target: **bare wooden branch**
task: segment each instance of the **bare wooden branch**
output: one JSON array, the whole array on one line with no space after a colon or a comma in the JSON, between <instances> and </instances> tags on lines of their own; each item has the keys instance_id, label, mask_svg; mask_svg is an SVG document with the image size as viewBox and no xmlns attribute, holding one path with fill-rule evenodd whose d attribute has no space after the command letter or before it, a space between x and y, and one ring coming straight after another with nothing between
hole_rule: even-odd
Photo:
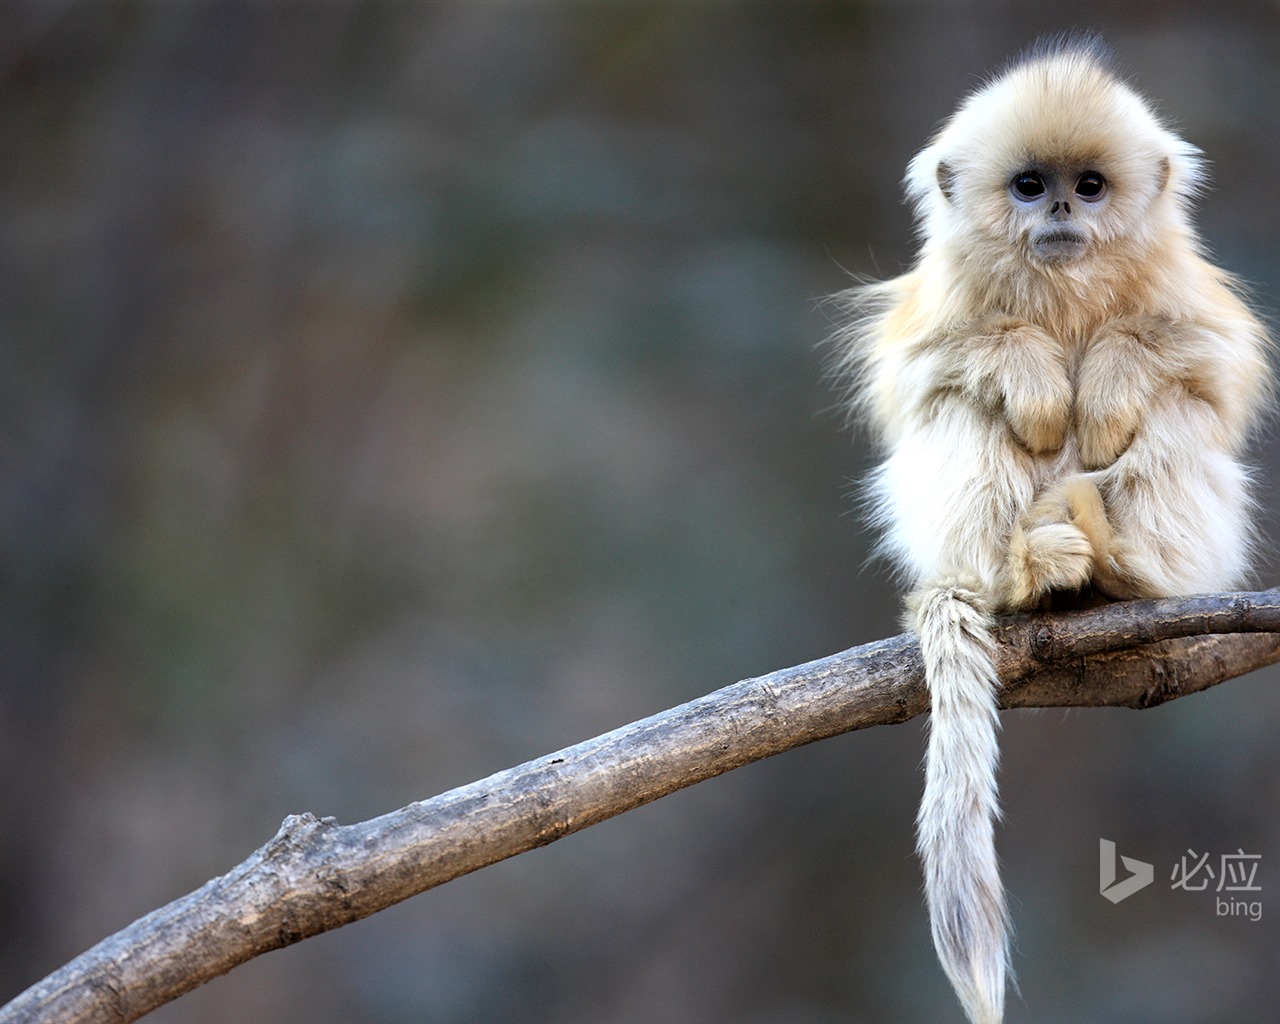
<instances>
[{"instance_id":1,"label":"bare wooden branch","mask_svg":"<svg viewBox=\"0 0 1280 1024\"><path fill-rule=\"evenodd\" d=\"M929 707L915 638L905 634L743 682L568 748L368 821L345 826L307 814L288 816L276 836L231 871L110 936L0 1009L0 1024L128 1022L262 953L341 926L462 875L552 841L687 786L788 749L854 729L906 721ZM997 631L1005 707L1098 706L1150 707L1280 660L1280 589L1257 594L1233 594L1119 604L1081 612L1011 618Z\"/></svg>"}]
</instances>

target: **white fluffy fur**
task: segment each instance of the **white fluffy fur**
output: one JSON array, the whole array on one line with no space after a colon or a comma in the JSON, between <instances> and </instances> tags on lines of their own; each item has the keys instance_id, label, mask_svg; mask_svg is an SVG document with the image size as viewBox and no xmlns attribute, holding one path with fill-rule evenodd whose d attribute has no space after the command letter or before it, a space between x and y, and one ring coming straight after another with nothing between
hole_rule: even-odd
<instances>
[{"instance_id":1,"label":"white fluffy fur","mask_svg":"<svg viewBox=\"0 0 1280 1024\"><path fill-rule=\"evenodd\" d=\"M885 549L912 583L910 622L919 632L933 704L919 839L936 950L971 1020L1001 1020L1007 968L1006 915L994 848L997 681L991 655L990 615L1039 607L1053 595L1086 590L1109 599L1223 590L1237 585L1247 567L1250 543L1248 477L1238 458L1267 392L1266 337L1229 276L1204 259L1188 214L1189 201L1203 180L1199 153L1164 126L1142 99L1107 69L1092 44L1069 43L1039 50L969 97L910 166L906 186L918 212L923 245L910 273L848 293L853 322L840 336L857 410L870 420L887 453L870 486ZM1009 192L1012 179L1029 168L1059 168L1065 181L1086 168L1106 177L1105 201L1073 205L1086 243L1079 257L1046 259L1032 246L1037 214Z\"/></svg>"}]
</instances>

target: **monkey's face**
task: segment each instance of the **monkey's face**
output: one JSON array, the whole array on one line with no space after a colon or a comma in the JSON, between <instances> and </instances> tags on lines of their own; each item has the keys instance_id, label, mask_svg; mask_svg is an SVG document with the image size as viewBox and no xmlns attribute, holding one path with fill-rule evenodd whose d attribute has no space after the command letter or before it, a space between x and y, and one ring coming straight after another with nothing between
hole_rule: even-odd
<instances>
[{"instance_id":1,"label":"monkey's face","mask_svg":"<svg viewBox=\"0 0 1280 1024\"><path fill-rule=\"evenodd\" d=\"M912 160L907 177L908 193L916 205L927 250L949 252L956 266L986 277L1036 271L1028 281L1082 282L1091 275L1111 278L1143 263L1169 233L1189 231L1187 204L1202 178L1199 152L1166 129L1143 99L1085 54L1023 64L969 96L927 147Z\"/></svg>"},{"instance_id":2,"label":"monkey's face","mask_svg":"<svg viewBox=\"0 0 1280 1024\"><path fill-rule=\"evenodd\" d=\"M1110 198L1108 181L1101 172L1088 165L1030 165L1016 173L1008 185L1007 192L1013 218L1027 241L1032 258L1050 264L1067 264L1086 256L1106 213Z\"/></svg>"}]
</instances>

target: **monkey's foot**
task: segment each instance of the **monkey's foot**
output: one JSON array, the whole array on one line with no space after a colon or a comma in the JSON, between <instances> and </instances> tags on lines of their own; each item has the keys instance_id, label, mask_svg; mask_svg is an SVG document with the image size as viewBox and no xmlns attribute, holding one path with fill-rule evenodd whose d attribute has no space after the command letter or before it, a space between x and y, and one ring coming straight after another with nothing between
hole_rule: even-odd
<instances>
[{"instance_id":1,"label":"monkey's foot","mask_svg":"<svg viewBox=\"0 0 1280 1024\"><path fill-rule=\"evenodd\" d=\"M1014 609L1033 608L1044 594L1055 589L1072 590L1082 588L1091 579L1094 563L1093 548L1088 538L1080 528L1070 522L1050 522L1027 529L1019 526L1011 538L1009 555L1001 576L1000 587L1003 604Z\"/></svg>"}]
</instances>

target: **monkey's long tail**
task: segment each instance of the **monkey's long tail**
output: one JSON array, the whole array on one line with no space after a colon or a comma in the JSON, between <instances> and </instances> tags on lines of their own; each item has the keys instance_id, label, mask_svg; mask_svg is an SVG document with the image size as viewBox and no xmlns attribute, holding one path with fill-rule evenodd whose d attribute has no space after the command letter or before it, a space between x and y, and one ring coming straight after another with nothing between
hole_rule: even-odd
<instances>
[{"instance_id":1,"label":"monkey's long tail","mask_svg":"<svg viewBox=\"0 0 1280 1024\"><path fill-rule=\"evenodd\" d=\"M920 589L913 597L932 705L923 797L917 820L917 848L923 862L926 894L936 952L969 1018L976 1024L998 1024L1002 1020L1008 959L1008 922L992 834L999 812L995 774L998 761L997 677L993 659L992 618L980 593L966 587L948 584Z\"/></svg>"}]
</instances>

